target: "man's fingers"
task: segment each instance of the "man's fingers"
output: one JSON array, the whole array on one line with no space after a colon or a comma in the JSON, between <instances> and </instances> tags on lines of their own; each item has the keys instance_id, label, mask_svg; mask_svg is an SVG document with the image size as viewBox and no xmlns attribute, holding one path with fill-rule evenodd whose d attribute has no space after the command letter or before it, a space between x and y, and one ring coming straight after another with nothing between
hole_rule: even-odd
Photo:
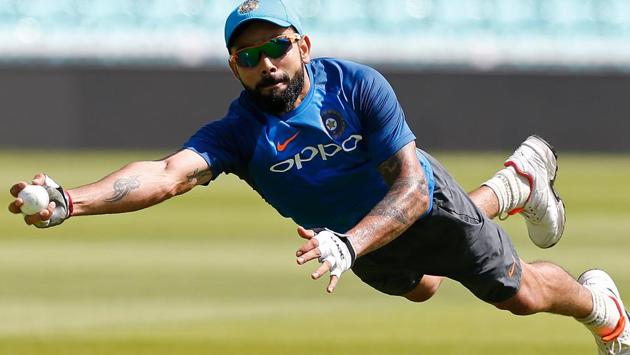
<instances>
[{"instance_id":1,"label":"man's fingers","mask_svg":"<svg viewBox=\"0 0 630 355\"><path fill-rule=\"evenodd\" d=\"M297 231L299 236L305 239L309 240L315 236L317 234L312 230L308 230L302 227L303 226L298 226Z\"/></svg>"},{"instance_id":2,"label":"man's fingers","mask_svg":"<svg viewBox=\"0 0 630 355\"><path fill-rule=\"evenodd\" d=\"M47 209L45 209L41 211L36 214L27 216L24 217L25 223L28 225L32 225L42 221L45 221L50 219L52 215L53 211L56 206L55 202L50 202Z\"/></svg>"},{"instance_id":3,"label":"man's fingers","mask_svg":"<svg viewBox=\"0 0 630 355\"><path fill-rule=\"evenodd\" d=\"M20 192L27 186L30 185L26 182L22 181L15 184L10 188L10 192L13 197L17 197ZM33 185L44 185L45 181L46 175L42 173L41 173L34 175L32 182Z\"/></svg>"},{"instance_id":4,"label":"man's fingers","mask_svg":"<svg viewBox=\"0 0 630 355\"><path fill-rule=\"evenodd\" d=\"M20 208L23 204L23 203L22 199L18 198L14 201L15 202L10 203L8 207L9 211L14 214L18 214L21 213L21 209Z\"/></svg>"},{"instance_id":5,"label":"man's fingers","mask_svg":"<svg viewBox=\"0 0 630 355\"><path fill-rule=\"evenodd\" d=\"M42 173L39 173L35 175L32 181L32 184L35 185L44 185L45 181L46 175Z\"/></svg>"},{"instance_id":6,"label":"man's fingers","mask_svg":"<svg viewBox=\"0 0 630 355\"><path fill-rule=\"evenodd\" d=\"M312 250L317 248L319 246L319 242L315 238L311 239L300 248L298 250L296 253L296 256L299 257Z\"/></svg>"},{"instance_id":7,"label":"man's fingers","mask_svg":"<svg viewBox=\"0 0 630 355\"><path fill-rule=\"evenodd\" d=\"M56 203L52 201L48 204L47 210L45 210L40 212L40 217L42 217L42 220L47 220L51 218L55 208L56 208ZM43 215L41 215L47 211L49 213L45 216Z\"/></svg>"},{"instance_id":8,"label":"man's fingers","mask_svg":"<svg viewBox=\"0 0 630 355\"><path fill-rule=\"evenodd\" d=\"M316 270L316 271L312 273L311 277L315 280L319 279L319 278L331 269L331 265L329 261L325 260Z\"/></svg>"},{"instance_id":9,"label":"man's fingers","mask_svg":"<svg viewBox=\"0 0 630 355\"><path fill-rule=\"evenodd\" d=\"M26 182L18 182L10 188L10 192L12 196L17 198L18 194L28 185Z\"/></svg>"},{"instance_id":10,"label":"man's fingers","mask_svg":"<svg viewBox=\"0 0 630 355\"><path fill-rule=\"evenodd\" d=\"M43 210L37 214L24 217L24 220L27 225L32 225L42 221L47 220L50 218L50 212L47 210Z\"/></svg>"},{"instance_id":11,"label":"man's fingers","mask_svg":"<svg viewBox=\"0 0 630 355\"><path fill-rule=\"evenodd\" d=\"M337 283L338 283L339 277L335 275L331 275L330 280L328 285L327 290L328 293L332 293L336 287Z\"/></svg>"},{"instance_id":12,"label":"man's fingers","mask_svg":"<svg viewBox=\"0 0 630 355\"><path fill-rule=\"evenodd\" d=\"M315 248L299 256L298 255L297 262L299 265L302 265L309 261L320 257L321 255L321 251L317 248Z\"/></svg>"},{"instance_id":13,"label":"man's fingers","mask_svg":"<svg viewBox=\"0 0 630 355\"><path fill-rule=\"evenodd\" d=\"M36 215L24 216L24 220L27 225L32 225L40 221L41 221L41 219L37 213Z\"/></svg>"}]
</instances>

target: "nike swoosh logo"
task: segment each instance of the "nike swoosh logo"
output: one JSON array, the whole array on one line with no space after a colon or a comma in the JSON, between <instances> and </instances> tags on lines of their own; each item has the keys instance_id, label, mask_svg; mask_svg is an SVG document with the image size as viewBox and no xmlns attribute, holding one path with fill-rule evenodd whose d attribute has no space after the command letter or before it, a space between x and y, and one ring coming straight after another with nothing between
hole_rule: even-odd
<instances>
[{"instance_id":1,"label":"nike swoosh logo","mask_svg":"<svg viewBox=\"0 0 630 355\"><path fill-rule=\"evenodd\" d=\"M295 140L300 133L300 131L297 132L297 133L282 143L277 143L277 147L276 147L279 152L283 152L292 141Z\"/></svg>"},{"instance_id":2,"label":"nike swoosh logo","mask_svg":"<svg viewBox=\"0 0 630 355\"><path fill-rule=\"evenodd\" d=\"M513 256L513 263L509 271L508 272L508 277L511 278L515 275L514 274L516 266L516 261Z\"/></svg>"}]
</instances>

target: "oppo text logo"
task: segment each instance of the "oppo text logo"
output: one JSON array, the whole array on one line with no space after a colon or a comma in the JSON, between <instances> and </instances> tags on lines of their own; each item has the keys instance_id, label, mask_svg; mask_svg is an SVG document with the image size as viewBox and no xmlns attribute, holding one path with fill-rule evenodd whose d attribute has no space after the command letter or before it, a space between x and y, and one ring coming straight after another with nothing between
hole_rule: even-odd
<instances>
[{"instance_id":1,"label":"oppo text logo","mask_svg":"<svg viewBox=\"0 0 630 355\"><path fill-rule=\"evenodd\" d=\"M270 167L270 171L276 173L285 173L294 168L298 170L303 169L305 163L307 163L317 158L326 161L330 158L343 151L346 152L351 152L357 149L359 142L364 138L359 135L352 135L345 140L339 145L334 143L326 144L319 144L316 146L308 146L302 149L299 153L288 159L278 163Z\"/></svg>"}]
</instances>

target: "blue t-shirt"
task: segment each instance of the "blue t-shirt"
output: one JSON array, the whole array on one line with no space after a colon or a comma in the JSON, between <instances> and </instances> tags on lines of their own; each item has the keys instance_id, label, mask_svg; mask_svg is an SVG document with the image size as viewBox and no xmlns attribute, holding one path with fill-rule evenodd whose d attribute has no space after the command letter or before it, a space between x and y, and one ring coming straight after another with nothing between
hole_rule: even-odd
<instances>
[{"instance_id":1,"label":"blue t-shirt","mask_svg":"<svg viewBox=\"0 0 630 355\"><path fill-rule=\"evenodd\" d=\"M215 178L222 173L233 173L245 181L282 215L307 228L326 227L343 233L356 225L387 193L388 188L377 169L379 165L415 139L406 122L405 117L392 88L383 76L372 68L352 62L327 58L313 59L306 67L311 81L310 91L300 105L289 113L279 116L266 113L258 109L245 91L232 103L226 116L201 128L183 147L199 153L207 162ZM418 151L418 158L427 178L431 202L435 183L431 168L425 157Z\"/></svg>"}]
</instances>

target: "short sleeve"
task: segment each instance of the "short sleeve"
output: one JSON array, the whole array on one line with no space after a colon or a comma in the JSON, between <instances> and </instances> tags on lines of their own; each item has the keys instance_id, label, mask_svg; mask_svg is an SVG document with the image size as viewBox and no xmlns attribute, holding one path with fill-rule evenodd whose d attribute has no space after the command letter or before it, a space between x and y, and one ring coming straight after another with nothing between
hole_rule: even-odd
<instances>
[{"instance_id":1,"label":"short sleeve","mask_svg":"<svg viewBox=\"0 0 630 355\"><path fill-rule=\"evenodd\" d=\"M238 132L238 120L233 117L227 117L221 120L212 122L201 128L184 144L183 148L191 150L200 155L207 163L215 178L222 173L233 173L245 178L244 176L248 159L248 149L252 143L247 141L247 135L244 135L242 130Z\"/></svg>"},{"instance_id":2,"label":"short sleeve","mask_svg":"<svg viewBox=\"0 0 630 355\"><path fill-rule=\"evenodd\" d=\"M353 97L354 105L360 115L368 146L368 149L378 164L388 159L406 145L417 138L411 131L406 121L405 116L392 87L382 75L372 68L364 67L364 69L357 72L358 77L354 80L358 84L353 91Z\"/></svg>"}]
</instances>

